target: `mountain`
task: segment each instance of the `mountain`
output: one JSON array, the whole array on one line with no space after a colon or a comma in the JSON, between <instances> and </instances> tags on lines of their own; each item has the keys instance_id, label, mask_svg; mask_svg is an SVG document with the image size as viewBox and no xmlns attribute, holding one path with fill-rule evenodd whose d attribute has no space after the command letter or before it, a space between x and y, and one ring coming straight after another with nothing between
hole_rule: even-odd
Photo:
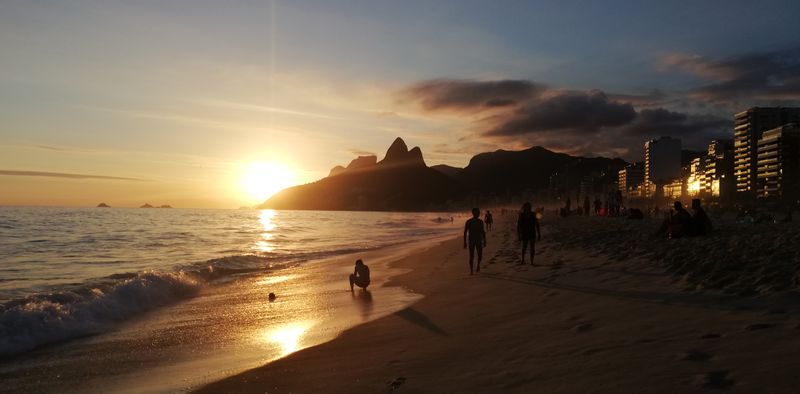
<instances>
[{"instance_id":1,"label":"mountain","mask_svg":"<svg viewBox=\"0 0 800 394\"><path fill-rule=\"evenodd\" d=\"M568 163L573 162L575 158L566 154L553 152L538 146L520 151L510 151L500 150L478 154L472 158L467 166L457 175L457 179L471 188L484 192L505 192L518 193L526 189L536 190L548 187L550 175L561 170Z\"/></svg>"},{"instance_id":2,"label":"mountain","mask_svg":"<svg viewBox=\"0 0 800 394\"><path fill-rule=\"evenodd\" d=\"M440 165L435 165L430 167L430 168L440 172L441 173L448 176L453 177L457 177L458 175L463 169L458 167L455 167L443 164L438 164Z\"/></svg>"},{"instance_id":3,"label":"mountain","mask_svg":"<svg viewBox=\"0 0 800 394\"><path fill-rule=\"evenodd\" d=\"M477 154L464 169L445 165L427 167L420 149L416 147L409 150L402 138L397 138L391 145L382 160L378 161L376 156L361 156L351 161L347 167L337 166L331 170L329 176L312 183L285 189L266 201L260 208L318 210L399 210L403 211L437 209L470 200L476 192L479 196L502 195L518 195L530 191L535 192L553 188L561 195L583 189L592 194L599 193L603 185L615 183L618 171L627 164L624 160L598 157L592 158L577 157L551 151L539 146L519 151L500 150Z\"/></svg>"},{"instance_id":4,"label":"mountain","mask_svg":"<svg viewBox=\"0 0 800 394\"><path fill-rule=\"evenodd\" d=\"M426 166L421 150L417 146L409 150L402 138L396 138L388 149L383 160L378 161L376 156L363 156L352 161L348 167L335 167L329 176L311 183L285 189L266 201L260 208L315 210L393 210L406 211L444 208L450 201L462 198L466 190L458 181Z\"/></svg>"},{"instance_id":5,"label":"mountain","mask_svg":"<svg viewBox=\"0 0 800 394\"><path fill-rule=\"evenodd\" d=\"M538 191L548 188L551 184L551 175L560 175L556 186L565 190L577 190L581 181L591 177L593 182L613 182L616 178L617 172L627 163L620 159L574 157L567 154L553 152L540 146L535 146L521 151L510 151L500 150L479 154L473 157L464 169L456 173L455 178L471 189L484 193L502 193L517 194L525 190Z\"/></svg>"}]
</instances>

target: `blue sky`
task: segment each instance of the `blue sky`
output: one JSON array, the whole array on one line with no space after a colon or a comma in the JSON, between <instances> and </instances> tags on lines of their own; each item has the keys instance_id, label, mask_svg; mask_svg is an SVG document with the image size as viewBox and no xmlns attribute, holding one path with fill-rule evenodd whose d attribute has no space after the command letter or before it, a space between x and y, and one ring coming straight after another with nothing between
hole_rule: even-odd
<instances>
[{"instance_id":1,"label":"blue sky","mask_svg":"<svg viewBox=\"0 0 800 394\"><path fill-rule=\"evenodd\" d=\"M799 2L793 1L538 1L534 2L410 1L399 2L135 1L0 1L0 170L92 174L146 180L142 182L0 175L6 196L0 195L0 204L86 205L103 196L127 206L156 199L186 206L233 207L254 202L235 190L243 168L253 161L273 161L293 168L298 183L318 179L336 164L345 164L359 153L382 154L396 135L422 148L428 163L464 166L473 154L499 148L516 149L536 144L575 154L620 156L635 161L646 138L673 132L695 149L708 139L726 135L733 112L754 105L796 105L798 97ZM509 97L488 85L501 80L536 87L498 107L459 103L433 109L422 104L469 88L483 104ZM43 199L44 190L59 190Z\"/></svg>"}]
</instances>

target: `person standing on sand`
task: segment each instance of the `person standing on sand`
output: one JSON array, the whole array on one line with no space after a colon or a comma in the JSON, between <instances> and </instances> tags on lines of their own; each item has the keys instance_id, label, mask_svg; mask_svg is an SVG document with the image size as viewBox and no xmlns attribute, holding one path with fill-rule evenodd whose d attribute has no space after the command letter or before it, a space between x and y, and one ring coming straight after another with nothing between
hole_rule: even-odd
<instances>
[{"instance_id":1,"label":"person standing on sand","mask_svg":"<svg viewBox=\"0 0 800 394\"><path fill-rule=\"evenodd\" d=\"M473 275L473 264L475 251L477 248L477 272L480 272L480 264L482 260L482 251L486 244L486 234L484 228L484 223L480 218L480 210L477 208L473 208L472 213L473 217L469 219L465 222L464 237L464 247L466 250L468 241L469 241L469 259L470 275Z\"/></svg>"},{"instance_id":2,"label":"person standing on sand","mask_svg":"<svg viewBox=\"0 0 800 394\"><path fill-rule=\"evenodd\" d=\"M370 272L368 266L364 264L362 260L358 259L355 263L354 273L349 276L349 279L351 291L352 293L354 289L354 285L361 287L366 291L368 286L370 283Z\"/></svg>"},{"instance_id":3,"label":"person standing on sand","mask_svg":"<svg viewBox=\"0 0 800 394\"><path fill-rule=\"evenodd\" d=\"M530 264L533 265L535 250L535 239L541 240L541 236L539 224L536 214L531 211L531 206L530 202L526 202L522 207L522 211L519 216L517 228L518 234L518 238L522 243L521 264L524 264L524 257L529 242L530 244Z\"/></svg>"},{"instance_id":4,"label":"person standing on sand","mask_svg":"<svg viewBox=\"0 0 800 394\"><path fill-rule=\"evenodd\" d=\"M492 229L493 220L493 216L491 212L487 210L485 217L486 230L489 231Z\"/></svg>"}]
</instances>

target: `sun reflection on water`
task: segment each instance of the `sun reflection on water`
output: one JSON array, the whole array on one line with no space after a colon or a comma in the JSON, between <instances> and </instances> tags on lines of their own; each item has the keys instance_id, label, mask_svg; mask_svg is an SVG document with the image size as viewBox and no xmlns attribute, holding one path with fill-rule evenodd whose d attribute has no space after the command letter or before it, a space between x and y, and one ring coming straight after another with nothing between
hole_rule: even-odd
<instances>
[{"instance_id":1,"label":"sun reflection on water","mask_svg":"<svg viewBox=\"0 0 800 394\"><path fill-rule=\"evenodd\" d=\"M276 226L273 220L277 213L273 210L261 210L260 212L259 219L262 229L261 237L252 248L261 252L270 252L274 250L274 245L272 241L274 237L272 230L274 230Z\"/></svg>"},{"instance_id":2,"label":"sun reflection on water","mask_svg":"<svg viewBox=\"0 0 800 394\"><path fill-rule=\"evenodd\" d=\"M282 356L292 353L300 349L302 344L301 340L303 335L311 326L311 324L304 322L298 322L278 327L275 329L270 329L265 332L264 337L267 342L272 343L277 343L280 347Z\"/></svg>"}]
</instances>

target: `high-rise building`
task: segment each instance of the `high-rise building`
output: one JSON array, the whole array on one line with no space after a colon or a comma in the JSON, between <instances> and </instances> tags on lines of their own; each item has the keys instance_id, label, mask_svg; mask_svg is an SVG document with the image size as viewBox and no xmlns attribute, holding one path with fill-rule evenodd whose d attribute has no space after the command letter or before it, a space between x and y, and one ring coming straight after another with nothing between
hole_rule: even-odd
<instances>
[{"instance_id":1,"label":"high-rise building","mask_svg":"<svg viewBox=\"0 0 800 394\"><path fill-rule=\"evenodd\" d=\"M618 184L618 189L622 192L624 197L632 197L632 191L634 190L644 182L644 162L634 162L636 163L629 164L621 170L619 171Z\"/></svg>"},{"instance_id":2,"label":"high-rise building","mask_svg":"<svg viewBox=\"0 0 800 394\"><path fill-rule=\"evenodd\" d=\"M758 141L766 130L770 130L789 123L800 123L800 108L766 107L754 107L735 115L734 146L734 168L736 180L736 190L738 195L745 198L755 197L756 188L758 151Z\"/></svg>"},{"instance_id":3,"label":"high-rise building","mask_svg":"<svg viewBox=\"0 0 800 394\"><path fill-rule=\"evenodd\" d=\"M706 168L706 162L707 164L706 156L700 156L702 157L697 157L692 160L689 166L689 175L686 184L687 190L687 194L692 197L695 197L703 195L707 195L710 190L707 189Z\"/></svg>"},{"instance_id":4,"label":"high-rise building","mask_svg":"<svg viewBox=\"0 0 800 394\"><path fill-rule=\"evenodd\" d=\"M647 197L654 196L659 186L662 186L681 176L681 153L682 147L680 139L676 139L666 136L659 139L645 142L645 159L644 178L645 192Z\"/></svg>"},{"instance_id":5,"label":"high-rise building","mask_svg":"<svg viewBox=\"0 0 800 394\"><path fill-rule=\"evenodd\" d=\"M717 197L723 200L733 197L736 189L736 185L733 168L733 145L731 140L714 140L709 144L706 157L705 172L705 190L709 192L712 197Z\"/></svg>"},{"instance_id":6,"label":"high-rise building","mask_svg":"<svg viewBox=\"0 0 800 394\"><path fill-rule=\"evenodd\" d=\"M764 132L762 136L758 141L757 180L756 194L758 198L775 198L785 200L796 200L800 194L800 124L791 124L778 127Z\"/></svg>"}]
</instances>

